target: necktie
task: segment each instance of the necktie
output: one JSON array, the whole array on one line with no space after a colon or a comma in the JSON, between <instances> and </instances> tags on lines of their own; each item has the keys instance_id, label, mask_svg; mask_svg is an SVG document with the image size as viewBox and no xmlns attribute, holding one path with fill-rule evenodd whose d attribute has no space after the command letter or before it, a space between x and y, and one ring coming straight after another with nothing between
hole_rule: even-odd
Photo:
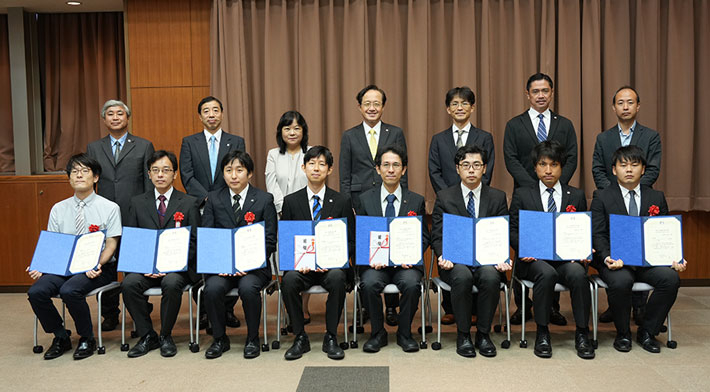
<instances>
[{"instance_id":1,"label":"necktie","mask_svg":"<svg viewBox=\"0 0 710 392\"><path fill-rule=\"evenodd\" d=\"M472 191L468 192L468 197L467 210L470 216L475 219L476 217L475 210L475 206L474 195Z\"/></svg>"},{"instance_id":2,"label":"necktie","mask_svg":"<svg viewBox=\"0 0 710 392\"><path fill-rule=\"evenodd\" d=\"M370 136L369 141L369 146L372 158L375 159L377 150L377 141L375 137L375 131L376 130L372 129L369 132Z\"/></svg>"},{"instance_id":3,"label":"necktie","mask_svg":"<svg viewBox=\"0 0 710 392\"><path fill-rule=\"evenodd\" d=\"M635 198L635 194L636 195L634 190L630 190L632 191L629 191L629 196L630 198L628 208L628 214L631 216L637 216L639 215L638 208Z\"/></svg>"},{"instance_id":4,"label":"necktie","mask_svg":"<svg viewBox=\"0 0 710 392\"><path fill-rule=\"evenodd\" d=\"M234 203L233 201L233 209L235 220L239 220L240 215L241 211L240 201L241 195L237 194L233 196Z\"/></svg>"},{"instance_id":5,"label":"necktie","mask_svg":"<svg viewBox=\"0 0 710 392\"><path fill-rule=\"evenodd\" d=\"M321 206L319 202L320 198L316 195L314 195L313 198L312 212L313 220L315 221L319 221L321 217Z\"/></svg>"},{"instance_id":6,"label":"necktie","mask_svg":"<svg viewBox=\"0 0 710 392\"><path fill-rule=\"evenodd\" d=\"M549 193L548 204L548 208L547 212L557 212L557 209L555 201L553 196L554 190L554 188L547 188L547 190L545 190Z\"/></svg>"},{"instance_id":7,"label":"necktie","mask_svg":"<svg viewBox=\"0 0 710 392\"><path fill-rule=\"evenodd\" d=\"M217 158L218 152L217 147L216 138L213 134L210 138L209 155L211 174L212 179L214 182L214 177L217 165Z\"/></svg>"},{"instance_id":8,"label":"necktie","mask_svg":"<svg viewBox=\"0 0 710 392\"><path fill-rule=\"evenodd\" d=\"M162 227L164 223L165 219L166 210L166 206L165 201L168 199L163 195L161 195L157 198L160 202L158 207L159 225Z\"/></svg>"},{"instance_id":9,"label":"necktie","mask_svg":"<svg viewBox=\"0 0 710 392\"><path fill-rule=\"evenodd\" d=\"M385 209L385 217L395 217L395 213L394 202L396 198L397 197L393 194L389 194L386 198L387 201L387 205Z\"/></svg>"},{"instance_id":10,"label":"necktie","mask_svg":"<svg viewBox=\"0 0 710 392\"><path fill-rule=\"evenodd\" d=\"M456 132L458 136L456 142L456 148L458 149L464 146L463 142L462 137L464 131L459 129L455 131Z\"/></svg>"},{"instance_id":11,"label":"necktie","mask_svg":"<svg viewBox=\"0 0 710 392\"><path fill-rule=\"evenodd\" d=\"M86 224L84 212L84 208L86 204L84 201L79 201L77 208L77 213L75 219L76 235L84 234L86 230Z\"/></svg>"},{"instance_id":12,"label":"necktie","mask_svg":"<svg viewBox=\"0 0 710 392\"><path fill-rule=\"evenodd\" d=\"M114 144L115 147L114 152L114 160L117 165L118 162L121 149L121 145L119 141L116 141Z\"/></svg>"},{"instance_id":13,"label":"necktie","mask_svg":"<svg viewBox=\"0 0 710 392\"><path fill-rule=\"evenodd\" d=\"M547 132L546 127L544 121L544 115L539 113L538 118L540 119L537 131L537 135L539 142L544 142L547 138Z\"/></svg>"}]
</instances>

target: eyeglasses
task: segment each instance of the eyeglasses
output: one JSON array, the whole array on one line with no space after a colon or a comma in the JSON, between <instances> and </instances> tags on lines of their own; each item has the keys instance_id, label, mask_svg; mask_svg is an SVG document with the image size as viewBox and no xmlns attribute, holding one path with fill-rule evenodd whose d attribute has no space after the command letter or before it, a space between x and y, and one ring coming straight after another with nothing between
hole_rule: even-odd
<instances>
[{"instance_id":1,"label":"eyeglasses","mask_svg":"<svg viewBox=\"0 0 710 392\"><path fill-rule=\"evenodd\" d=\"M174 172L174 170L170 168L162 168L153 167L155 168L151 168L150 170L152 174L156 175L162 172L164 174L170 174Z\"/></svg>"},{"instance_id":2,"label":"eyeglasses","mask_svg":"<svg viewBox=\"0 0 710 392\"><path fill-rule=\"evenodd\" d=\"M367 102L363 102L361 106L365 108L365 109L369 109L371 107L378 109L382 107L382 103L378 101L371 101L373 102L368 101Z\"/></svg>"},{"instance_id":3,"label":"eyeglasses","mask_svg":"<svg viewBox=\"0 0 710 392\"><path fill-rule=\"evenodd\" d=\"M468 170L471 168L473 168L475 170L481 170L484 165L480 162L475 162L471 164L472 163L467 162L463 162L458 165L460 167L464 170Z\"/></svg>"},{"instance_id":4,"label":"eyeglasses","mask_svg":"<svg viewBox=\"0 0 710 392\"><path fill-rule=\"evenodd\" d=\"M92 172L90 168L83 167L85 168L77 169L72 169L70 172L70 174L75 176L76 175L79 173L82 173L83 175L87 175Z\"/></svg>"},{"instance_id":5,"label":"eyeglasses","mask_svg":"<svg viewBox=\"0 0 710 392\"><path fill-rule=\"evenodd\" d=\"M391 163L389 162L384 162L386 163L382 163L381 166L382 168L387 169L393 168L394 169L398 169L402 167L402 164L398 162Z\"/></svg>"},{"instance_id":6,"label":"eyeglasses","mask_svg":"<svg viewBox=\"0 0 710 392\"><path fill-rule=\"evenodd\" d=\"M449 106L451 109L455 109L459 107L459 106L465 109L468 109L471 105L470 103L466 101L458 102L454 101L449 104Z\"/></svg>"}]
</instances>

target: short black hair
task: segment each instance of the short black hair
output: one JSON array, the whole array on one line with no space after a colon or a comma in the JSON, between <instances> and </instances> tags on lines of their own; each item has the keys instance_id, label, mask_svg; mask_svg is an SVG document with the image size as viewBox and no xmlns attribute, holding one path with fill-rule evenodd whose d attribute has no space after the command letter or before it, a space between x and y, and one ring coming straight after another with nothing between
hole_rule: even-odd
<instances>
[{"instance_id":1,"label":"short black hair","mask_svg":"<svg viewBox=\"0 0 710 392\"><path fill-rule=\"evenodd\" d=\"M246 169L248 173L253 173L254 169L254 164L252 159L249 154L244 151L238 150L232 150L224 156L221 162L221 171L224 171L224 168L235 160L239 161L240 164Z\"/></svg>"},{"instance_id":2,"label":"short black hair","mask_svg":"<svg viewBox=\"0 0 710 392\"><path fill-rule=\"evenodd\" d=\"M304 154L303 163L305 165L312 159L322 156L324 157L329 168L333 167L333 156L331 152L327 147L320 145L314 146L307 150L308 151Z\"/></svg>"},{"instance_id":3,"label":"short black hair","mask_svg":"<svg viewBox=\"0 0 710 392\"><path fill-rule=\"evenodd\" d=\"M620 162L625 161L632 163L640 162L645 168L647 164L644 154L644 150L638 146L634 145L629 145L624 147L621 147L614 152L612 156L612 165L616 166L615 165Z\"/></svg>"},{"instance_id":4,"label":"short black hair","mask_svg":"<svg viewBox=\"0 0 710 392\"><path fill-rule=\"evenodd\" d=\"M403 166L406 167L408 163L408 160L406 150L399 145L393 144L394 145L389 145L379 150L376 156L375 160L376 166L380 167L383 154L389 152L393 153L399 156Z\"/></svg>"},{"instance_id":5,"label":"short black hair","mask_svg":"<svg viewBox=\"0 0 710 392\"><path fill-rule=\"evenodd\" d=\"M567 155L564 146L556 140L545 140L535 146L531 153L531 158L534 167L538 162L544 158L548 158L554 162L558 162L562 166L566 165Z\"/></svg>"},{"instance_id":6,"label":"short black hair","mask_svg":"<svg viewBox=\"0 0 710 392\"><path fill-rule=\"evenodd\" d=\"M178 170L178 161L176 155L172 152L164 150L158 150L153 152L153 153L146 163L147 170L150 171L152 166L156 161L161 159L167 156L172 165L173 170L176 171Z\"/></svg>"},{"instance_id":7,"label":"short black hair","mask_svg":"<svg viewBox=\"0 0 710 392\"><path fill-rule=\"evenodd\" d=\"M625 85L616 90L616 91L613 97L612 104L614 105L616 102L616 97L620 91L627 89L631 90L635 93L636 97L636 102L639 103L640 103L640 97L638 93L633 87L628 85Z\"/></svg>"},{"instance_id":8,"label":"short black hair","mask_svg":"<svg viewBox=\"0 0 710 392\"><path fill-rule=\"evenodd\" d=\"M553 89L554 85L552 80L550 76L546 74L538 72L529 77L528 81L527 79L526 90L529 91L531 84L536 81L542 80L546 80L549 84L551 89Z\"/></svg>"},{"instance_id":9,"label":"short black hair","mask_svg":"<svg viewBox=\"0 0 710 392\"><path fill-rule=\"evenodd\" d=\"M457 96L468 102L472 105L475 104L475 94L470 88L466 86L460 87L455 87L449 90L446 95L445 102L447 108L453 99Z\"/></svg>"},{"instance_id":10,"label":"short black hair","mask_svg":"<svg viewBox=\"0 0 710 392\"><path fill-rule=\"evenodd\" d=\"M220 111L223 111L223 107L222 102L218 99L212 96L208 96L204 98L198 103L197 111L199 115L200 113L201 115L201 109L203 105L207 103L212 101L216 101L219 105L220 109Z\"/></svg>"},{"instance_id":11,"label":"short black hair","mask_svg":"<svg viewBox=\"0 0 710 392\"><path fill-rule=\"evenodd\" d=\"M466 158L466 154L480 154L482 160L484 165L486 165L488 159L487 152L477 145L466 145L459 148L456 153L454 159L454 164L457 165Z\"/></svg>"},{"instance_id":12,"label":"short black hair","mask_svg":"<svg viewBox=\"0 0 710 392\"><path fill-rule=\"evenodd\" d=\"M369 91L371 90L375 90L381 93L382 97L382 105L384 106L386 102L386 95L384 91L375 85L371 84L361 89L356 96L356 100L357 100L359 105L362 105L362 99L365 94Z\"/></svg>"},{"instance_id":13,"label":"short black hair","mask_svg":"<svg viewBox=\"0 0 710 392\"><path fill-rule=\"evenodd\" d=\"M282 127L289 126L293 123L294 119L302 129L302 139L300 143L301 148L304 153L307 151L308 139L308 126L306 121L300 112L291 110L284 113L281 117L277 126L276 133L276 139L280 154L286 153L286 142L283 140Z\"/></svg>"},{"instance_id":14,"label":"short black hair","mask_svg":"<svg viewBox=\"0 0 710 392\"><path fill-rule=\"evenodd\" d=\"M72 156L69 160L66 167L67 176L71 176L71 172L75 166L81 166L89 168L94 176L101 176L101 167L99 163L95 159L84 153L80 153Z\"/></svg>"}]
</instances>

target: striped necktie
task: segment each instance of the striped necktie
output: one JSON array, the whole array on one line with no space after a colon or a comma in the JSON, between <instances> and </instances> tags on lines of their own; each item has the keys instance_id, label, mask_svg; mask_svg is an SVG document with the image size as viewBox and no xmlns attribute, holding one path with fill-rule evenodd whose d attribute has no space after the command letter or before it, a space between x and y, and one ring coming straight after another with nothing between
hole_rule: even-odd
<instances>
[{"instance_id":1,"label":"striped necktie","mask_svg":"<svg viewBox=\"0 0 710 392\"><path fill-rule=\"evenodd\" d=\"M319 203L320 198L318 195L314 195L313 198L312 212L312 216L314 221L319 221L321 217L321 208L320 201Z\"/></svg>"},{"instance_id":2,"label":"striped necktie","mask_svg":"<svg viewBox=\"0 0 710 392\"><path fill-rule=\"evenodd\" d=\"M80 235L86 233L86 226L85 213L84 208L86 204L84 201L79 201L77 208L77 213L75 219L76 235Z\"/></svg>"},{"instance_id":3,"label":"striped necktie","mask_svg":"<svg viewBox=\"0 0 710 392\"><path fill-rule=\"evenodd\" d=\"M474 195L472 191L469 191L468 196L467 210L470 216L475 219L476 217L475 210L475 206Z\"/></svg>"},{"instance_id":4,"label":"striped necktie","mask_svg":"<svg viewBox=\"0 0 710 392\"><path fill-rule=\"evenodd\" d=\"M540 119L537 131L537 137L540 143L547 139L547 132L546 127L544 121L544 115L539 113L538 118Z\"/></svg>"},{"instance_id":5,"label":"striped necktie","mask_svg":"<svg viewBox=\"0 0 710 392\"><path fill-rule=\"evenodd\" d=\"M554 188L547 188L547 190L545 190L549 193L548 204L548 211L546 212L557 212L557 209L555 201L553 196L554 192Z\"/></svg>"},{"instance_id":6,"label":"striped necktie","mask_svg":"<svg viewBox=\"0 0 710 392\"><path fill-rule=\"evenodd\" d=\"M235 219L236 220L238 221L240 216L241 210L240 201L241 197L238 193L233 196L234 203L233 201L233 211Z\"/></svg>"}]
</instances>

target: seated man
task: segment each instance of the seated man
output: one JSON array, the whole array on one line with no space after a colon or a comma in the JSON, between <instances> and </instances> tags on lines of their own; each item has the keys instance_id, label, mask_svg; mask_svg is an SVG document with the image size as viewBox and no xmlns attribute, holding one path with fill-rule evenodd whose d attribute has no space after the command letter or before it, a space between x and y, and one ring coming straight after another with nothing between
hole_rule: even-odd
<instances>
[{"instance_id":1,"label":"seated man","mask_svg":"<svg viewBox=\"0 0 710 392\"><path fill-rule=\"evenodd\" d=\"M267 261L276 248L277 219L272 195L248 184L253 174L254 164L250 156L241 150L232 150L225 155L221 162L221 172L228 187L209 192L202 217L202 227L231 228L246 226L251 223L263 221L265 226L265 243ZM237 288L242 301L247 327L247 336L243 354L246 359L255 358L260 355L259 330L261 311L261 291L271 279L271 273L267 262L267 266L259 269L233 274L206 275L204 292L207 314L213 329L213 342L204 355L209 359L217 358L230 349L230 342L226 332L226 295L232 288Z\"/></svg>"},{"instance_id":2,"label":"seated man","mask_svg":"<svg viewBox=\"0 0 710 392\"><path fill-rule=\"evenodd\" d=\"M659 215L668 215L668 208L664 194L640 183L645 170L646 163L644 151L639 146L631 145L617 149L612 158L612 170L618 182L602 190L595 190L591 206L593 217L593 243L596 251L593 264L608 287L607 292L617 334L613 344L614 348L621 352L631 351L630 315L632 303L632 286L635 281L643 282L655 287L646 306L646 312L642 322L637 331L637 340L644 349L652 353L660 353L660 343L654 338L660 331L663 322L675 301L680 284L678 273L686 269L687 261L673 262L672 267L636 267L624 266L624 260L615 260L610 257L609 214L640 216L650 216L651 207L657 207Z\"/></svg>"},{"instance_id":3,"label":"seated man","mask_svg":"<svg viewBox=\"0 0 710 392\"><path fill-rule=\"evenodd\" d=\"M453 159L461 182L438 192L432 216L432 249L438 256L438 269L442 280L451 286L451 296L454 315L457 327L457 354L466 357L475 357L476 353L470 334L472 310L472 285L478 288L475 346L483 356L492 357L496 356L496 348L489 335L492 321L499 300L500 284L506 280L504 272L511 269L510 264L503 263L493 266L472 267L461 264L455 264L448 260L442 258L443 234L443 213L447 213L475 218L507 215L508 211L505 192L485 185L481 182L487 168L487 152L477 145L460 147Z\"/></svg>"},{"instance_id":4,"label":"seated man","mask_svg":"<svg viewBox=\"0 0 710 392\"><path fill-rule=\"evenodd\" d=\"M363 346L364 352L377 352L388 343L387 332L384 328L384 324L381 295L386 285L391 283L396 284L401 293L400 310L398 318L397 344L406 352L415 352L419 350L417 342L411 337L411 324L418 305L420 291L419 287L423 272L423 266L403 265L399 267L385 267L378 265L374 267L359 266L362 283L362 296L365 307L370 315L372 336ZM414 214L422 217L426 214L424 197L402 187L400 181L407 169L407 154L400 146L392 145L381 150L376 157L376 169L382 180L381 186L369 190L361 194L357 210L358 215L393 217ZM428 231L425 221L422 228L422 252L428 245Z\"/></svg>"},{"instance_id":5,"label":"seated man","mask_svg":"<svg viewBox=\"0 0 710 392\"><path fill-rule=\"evenodd\" d=\"M47 230L74 235L89 233L89 226L97 226L102 230L106 230L106 240L99 259L99 265L93 270L71 276L60 276L27 269L31 278L37 281L30 288L28 292L29 301L45 332L55 334L51 347L44 354L44 359L55 359L72 348L69 332L65 329L62 318L52 302L52 296L60 295L75 323L80 339L73 356L76 360L86 358L92 355L96 347L90 310L85 297L91 291L116 280L116 264L113 256L122 230L120 212L118 205L94 193L94 187L101 174L101 167L97 161L85 154L71 156L66 169L74 195L54 205L51 210Z\"/></svg>"},{"instance_id":6,"label":"seated man","mask_svg":"<svg viewBox=\"0 0 710 392\"><path fill-rule=\"evenodd\" d=\"M295 271L288 271L284 274L281 288L286 308L296 337L293 344L285 354L287 361L301 358L304 353L310 351L310 343L304 327L301 293L315 285L319 285L329 292L326 304L326 329L322 349L330 359L344 359L344 352L338 344L336 335L346 293L346 284L352 280L352 269L318 269L314 271L306 268ZM353 256L354 246L354 218L350 199L325 185L327 177L332 173L333 157L329 149L323 146L314 146L304 154L302 169L306 174L308 186L285 197L282 212L282 220L311 220L316 221L327 218L347 218L349 255Z\"/></svg>"},{"instance_id":7,"label":"seated man","mask_svg":"<svg viewBox=\"0 0 710 392\"><path fill-rule=\"evenodd\" d=\"M197 199L173 188L173 184L178 168L177 158L174 153L159 149L153 153L147 162L147 172L155 188L132 198L125 226L159 230L178 226L174 216L179 211L183 216L179 226L191 226L192 233L188 261L188 271L153 274L127 273L121 285L125 306L133 319L140 341L126 353L130 358L139 357L146 354L151 350L159 348L162 357L171 357L177 354L177 348L171 336L172 329L177 319L185 285L199 281L195 268L196 240L196 230L200 220ZM162 291L160 311L161 327L159 336L153 328L150 315L152 306L143 292L152 287L160 287Z\"/></svg>"},{"instance_id":8,"label":"seated man","mask_svg":"<svg viewBox=\"0 0 710 392\"><path fill-rule=\"evenodd\" d=\"M543 260L527 257L517 259L516 276L533 282L534 315L537 326L537 334L534 350L535 355L542 358L551 358L552 351L548 326L550 319L555 286L558 282L569 287L573 313L576 325L575 346L578 356L584 359L591 359L595 357L594 349L588 337L588 327L591 304L591 297L586 267L589 260L576 261L563 261ZM587 207L584 192L578 189L559 182L567 156L564 148L559 142L546 140L536 145L531 156L539 182L531 186L521 186L514 191L510 209L510 232L511 246L518 253L519 210L526 210L552 212L564 212L570 205L577 211L586 211Z\"/></svg>"}]
</instances>

